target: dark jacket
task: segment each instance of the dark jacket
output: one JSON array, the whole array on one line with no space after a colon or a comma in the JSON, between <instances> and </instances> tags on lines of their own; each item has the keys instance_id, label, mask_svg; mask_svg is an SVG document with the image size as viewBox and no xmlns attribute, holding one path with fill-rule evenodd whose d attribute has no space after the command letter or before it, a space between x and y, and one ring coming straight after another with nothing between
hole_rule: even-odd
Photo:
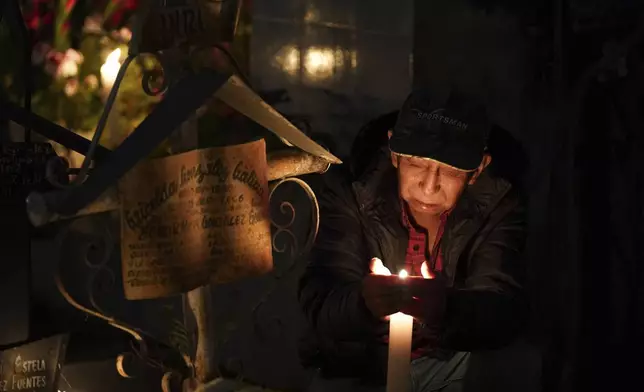
<instances>
[{"instance_id":1,"label":"dark jacket","mask_svg":"<svg viewBox=\"0 0 644 392\"><path fill-rule=\"evenodd\" d=\"M371 166L354 181L346 168L337 167L325 176L326 188L319 196L321 220L317 239L310 256L310 263L300 283L299 299L311 329L300 350L306 365L319 367L329 377L357 376L382 381L386 372L387 345L380 343L378 337L387 333L387 324L371 316L361 295L361 281L369 272L369 260L378 256L390 270L397 271L403 267L409 235L402 223L396 170L392 166L387 149L382 148ZM453 351L472 351L500 348L512 343L521 333L528 315L528 307L522 284L524 277L522 254L526 238L525 204L516 190L505 180L492 177L485 171L474 184L466 189L448 219L442 241L444 267L442 274L447 284L445 314L433 345L437 354Z\"/></svg>"}]
</instances>

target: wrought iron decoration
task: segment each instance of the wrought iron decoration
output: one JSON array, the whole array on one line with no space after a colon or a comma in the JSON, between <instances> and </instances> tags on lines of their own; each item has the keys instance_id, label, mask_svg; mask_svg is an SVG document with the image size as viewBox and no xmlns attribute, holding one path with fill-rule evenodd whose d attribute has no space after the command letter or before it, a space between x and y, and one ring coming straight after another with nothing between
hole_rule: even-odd
<instances>
[{"instance_id":1,"label":"wrought iron decoration","mask_svg":"<svg viewBox=\"0 0 644 392\"><path fill-rule=\"evenodd\" d=\"M269 180L278 181L271 186L270 201L271 205L278 203L280 212L290 216L286 223L277 222L273 216L272 223L275 229L272 241L275 253L284 253L290 248L291 258L306 251L314 241L319 220L319 211L316 198L311 188L302 180L290 176L327 171L331 162L304 153L292 151L282 151L269 155ZM178 364L178 358L166 358L169 354L150 349L151 339L145 337L144 332L106 312L95 298L99 274L117 275L109 270L106 264L116 243L107 228L102 239L103 244L97 247L105 253L97 256L98 261L94 262L86 258L85 262L94 270L88 277L87 285L91 308L82 304L70 294L58 273L56 279L57 287L67 302L82 312L101 319L132 336L135 344L130 352L118 355L116 359L116 368L123 377L132 377L133 373L128 365L134 360L164 370L166 375L163 380L165 390L171 390L169 385L172 380L192 378L193 364L187 355L181 355L182 364ZM303 244L299 244L296 236L291 229L297 218L296 209L291 201L275 199L276 190L283 185L295 183L304 190L312 207L312 214L309 218L311 229ZM252 314L255 319L259 309L268 299L277 286L278 281L287 274L293 272L293 268L289 268L286 274L277 274L276 279L252 309ZM66 164L51 165L52 172L47 176L50 180L60 177L66 169ZM125 166L120 168L112 168L111 177L121 170L125 171ZM84 186L93 179L97 172L92 172L85 181ZM289 238L291 242L287 248L280 238ZM112 152L104 164L108 165L114 159ZM42 220L35 219L34 223L45 222L52 218ZM116 209L119 205L113 204L107 209ZM105 183L90 184L98 188ZM33 194L28 202L33 203ZM74 210L69 208L67 215ZM51 180L53 185L60 185ZM93 249L88 246L86 250ZM112 198L112 202L118 201Z\"/></svg>"},{"instance_id":2,"label":"wrought iron decoration","mask_svg":"<svg viewBox=\"0 0 644 392\"><path fill-rule=\"evenodd\" d=\"M169 383L176 378L187 379L192 377L193 367L192 359L185 353L177 353L158 349L154 339L138 328L122 320L101 304L100 295L113 295L113 292L105 292L105 284L116 284L120 274L112 269L108 263L118 246L114 232L114 227L109 226L109 217L103 216L100 222L93 220L98 232L91 236L91 240L76 244L83 249L79 260L65 260L65 264L74 261L82 264L91 271L86 278L86 292L87 304L76 298L66 286L62 271L63 264L58 263L55 276L57 288L67 302L75 308L86 314L100 319L130 335L134 341L131 350L118 355L115 364L117 370L120 375L127 378L136 377L137 369L143 365L162 370L166 375L164 382ZM270 197L271 211L279 210L286 219L281 222L272 215L271 220L274 230L272 235L273 251L277 254L286 254L291 260L308 251L315 239L319 222L319 208L313 191L307 183L297 178L284 178L272 183ZM293 263L282 270L275 273L273 280L251 308L251 314L255 331L260 335L264 335L263 330L272 330L281 326L281 320L275 318L259 323L259 310L270 298L281 280L296 272L297 264ZM294 184L303 190L311 209L308 217L302 218L310 230L302 236L294 234L293 228L299 218L293 201L285 198L286 192L280 194L276 190L288 184ZM57 236L58 249L62 249L62 243L70 234L70 226L76 221L71 221ZM228 337L246 319L234 320L228 331ZM225 336L221 343L224 347L229 341Z\"/></svg>"},{"instance_id":3,"label":"wrought iron decoration","mask_svg":"<svg viewBox=\"0 0 644 392\"><path fill-rule=\"evenodd\" d=\"M40 226L60 218L80 215L138 162L147 156L178 127L216 94L221 93L221 98L236 109L275 133L289 146L297 146L307 152L280 152L269 157L269 180L279 180L271 188L270 204L275 203L276 189L288 183L298 184L304 190L312 206L311 229L303 245L293 242L290 248L292 256L303 252L313 243L317 230L319 211L313 191L304 181L290 177L305 174L326 171L331 163L341 163L338 159L311 140L252 92L243 80L234 75L204 70L197 73L191 72L175 53L185 51L180 47L156 54L163 68L160 74L152 71L146 72L142 81L142 89L153 96L165 91L165 97L125 141L112 152L99 145L101 126L91 141L30 112L29 102L24 109L0 99L0 115L16 122L86 156L85 161L76 180L71 184L60 183L58 179L66 176L69 169L66 162L56 158L49 167L47 178L57 190L46 193L32 193L27 200L27 208L32 224ZM170 358L154 349L153 341L144 332L108 313L96 298L96 288L101 276L117 276L108 267L107 263L116 245L109 228L105 228L99 245L87 246L83 261L91 270L87 283L89 304L83 304L69 292L61 275L58 264L55 279L58 290L69 304L84 313L100 319L131 336L135 344L130 352L119 355L116 359L116 368L123 377L133 376L127 364L133 359L164 370L166 375L162 381L162 389L170 391L171 383L178 378L182 380L193 377L194 366L188 356ZM280 212L291 215L286 223L272 222L276 230L273 235L274 252L285 252L287 248L277 247L278 238L285 237L297 240L291 228L296 220L296 209L289 200L280 200L279 205ZM270 294L272 287L253 309L253 315ZM118 208L117 199L113 198L109 207L100 211ZM96 254L96 262L88 255L97 249L103 253ZM109 101L115 100L117 84L110 94ZM64 230L57 240L62 241L70 231ZM109 111L105 111L99 124L105 122ZM96 164L90 173L89 165L93 160ZM25 58L32 52L27 47ZM20 9L13 7L20 17ZM133 60L134 52L126 63ZM119 73L124 73L125 65Z\"/></svg>"}]
</instances>

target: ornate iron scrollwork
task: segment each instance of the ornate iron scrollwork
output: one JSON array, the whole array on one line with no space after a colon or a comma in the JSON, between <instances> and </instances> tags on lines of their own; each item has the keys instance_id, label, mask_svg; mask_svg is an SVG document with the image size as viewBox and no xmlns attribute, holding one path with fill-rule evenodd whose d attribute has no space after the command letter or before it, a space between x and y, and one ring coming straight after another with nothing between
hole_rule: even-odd
<instances>
[{"instance_id":1,"label":"ornate iron scrollwork","mask_svg":"<svg viewBox=\"0 0 644 392\"><path fill-rule=\"evenodd\" d=\"M131 351L122 353L116 357L115 366L118 373L125 378L135 377L137 372L133 371L142 365L162 369L165 374L161 381L162 390L169 391L177 390L178 380L186 377L185 371L172 369L157 359L142 332L128 323L118 319L110 311L98 298L117 286L119 273L112 270L110 264L117 243L108 220L103 221L97 216L73 221L63 227L57 238L59 249L63 249L63 242L69 239L73 223L91 220L94 232L84 241L74 243L74 249L81 249L80 262L84 269L89 270L89 276L84 287L86 291L85 306L67 287L63 278L63 266L59 259L55 276L57 288L67 302L75 308L88 315L98 318L130 335L134 340ZM319 222L319 207L313 189L304 181L297 178L286 178L271 184L269 197L272 214L271 222L273 227L272 243L275 256L282 255L290 262L278 267L268 288L252 309L252 320L259 335L272 335L281 329L282 323L279 317L266 316L259 320L259 310L269 299L282 279L297 271L298 264L292 261L308 251L314 242L317 234ZM184 355L183 359L189 370L193 368L191 359ZM239 362L236 370L243 374L243 363ZM237 324L246 320L239 320Z\"/></svg>"},{"instance_id":2,"label":"ornate iron scrollwork","mask_svg":"<svg viewBox=\"0 0 644 392\"><path fill-rule=\"evenodd\" d=\"M159 64L152 68L146 68L143 64L142 83L142 88L144 92L150 96L157 96L165 93L172 84L187 74L193 72L193 60L203 52L208 50L217 49L227 56L231 64L238 72L246 84L250 85L250 81L242 74L238 63L229 51L223 45L215 45L211 46L206 46L186 47L180 46L158 52L141 54L144 56L150 56L156 59Z\"/></svg>"},{"instance_id":3,"label":"ornate iron scrollwork","mask_svg":"<svg viewBox=\"0 0 644 392\"><path fill-rule=\"evenodd\" d=\"M159 67L147 68L143 67L142 78L142 88L145 93L150 96L158 96L166 92L172 83L180 78L182 71L181 65L177 55L171 50L162 52L148 53L144 56L150 56L156 59L159 63Z\"/></svg>"},{"instance_id":4,"label":"ornate iron scrollwork","mask_svg":"<svg viewBox=\"0 0 644 392\"><path fill-rule=\"evenodd\" d=\"M252 309L253 324L257 335L266 339L270 336L275 336L283 330L283 323L280 317L270 316L268 320L260 321L260 311L262 307L269 299L278 286L281 280L290 276L298 271L298 264L296 260L310 250L316 238L319 226L319 206L314 191L305 181L294 177L281 180L271 186L270 201L272 212L276 206L283 217L286 217L285 222L280 222L277 216L271 213L271 222L275 230L273 234L272 241L274 256L287 253L287 249L291 248L287 258L290 264L284 267L275 266L274 278L267 289ZM305 198L296 198L297 193L287 192L289 199L285 200L277 197L278 188L284 188L288 184L294 184L304 191ZM302 208L310 208L310 214L308 218L298 222L295 204L307 202L308 206L298 205ZM304 233L304 240L300 241L301 237L295 233ZM280 247L280 238L283 242ZM297 227L299 222L301 227Z\"/></svg>"},{"instance_id":5,"label":"ornate iron scrollwork","mask_svg":"<svg viewBox=\"0 0 644 392\"><path fill-rule=\"evenodd\" d=\"M282 320L278 317L269 315L264 317L260 314L261 307L270 299L282 280L297 272L299 264L294 261L309 251L316 238L319 225L319 206L313 189L303 180L293 177L288 177L271 184L269 197L271 213L271 221L273 228L272 240L274 260L280 255L286 256L290 263L285 266L276 266L273 276L266 289L259 295L259 299L251 307L251 322L257 335L268 340L268 336L273 336L283 329ZM231 340L233 334L246 319L248 313L243 312L238 319L229 323L224 336L218 345L222 351ZM237 358L228 358L225 368L230 372L239 376L243 373L244 365L243 361ZM308 219L300 219L302 215L298 214L299 209L309 210Z\"/></svg>"},{"instance_id":6,"label":"ornate iron scrollwork","mask_svg":"<svg viewBox=\"0 0 644 392\"><path fill-rule=\"evenodd\" d=\"M287 220L281 224L275 215L271 213L271 222L275 230L272 237L272 243L274 255L287 253L288 248L288 265L283 267L278 265L275 266L274 278L266 292L252 309L255 331L257 335L265 339L278 335L283 329L283 322L279 316L270 316L268 320L260 321L260 309L269 299L278 286L281 280L288 277L297 271L297 258L309 250L316 238L319 224L319 208L315 194L309 185L301 179L292 177L281 180L271 186L270 201L271 206L279 205L278 209L282 216ZM306 199L299 200L309 202L309 206L299 206L305 208L310 208L310 214L309 219L303 219L304 230L297 230L297 210L294 204L298 202L292 193L287 192L291 199L284 200L276 196L278 188L287 186L289 184L298 185L304 192ZM304 232L305 236L304 240L300 242L296 232ZM280 247L280 238L282 243Z\"/></svg>"},{"instance_id":7,"label":"ornate iron scrollwork","mask_svg":"<svg viewBox=\"0 0 644 392\"><path fill-rule=\"evenodd\" d=\"M132 337L139 347L138 352L146 356L148 352L147 345L141 334L132 327L114 318L103 313L99 309L93 310L83 305L73 297L66 287L62 275L62 263L59 261L63 258L59 256L54 278L58 290L66 301L75 308L86 314L100 319L106 322L110 325L127 333ZM91 283L98 272L106 268L104 260L109 260L109 254L99 257L99 263L92 263L86 254L85 262L92 267L96 272L88 285L89 293L93 307L95 302L93 299L93 287ZM58 248L62 248L62 243L69 234L70 230L69 226L65 226L57 237ZM123 364L123 358L129 356L129 352L118 356L116 366L120 374L124 375ZM92 246L90 242L85 251L89 251ZM111 252L110 248L107 252Z\"/></svg>"},{"instance_id":8,"label":"ornate iron scrollwork","mask_svg":"<svg viewBox=\"0 0 644 392\"><path fill-rule=\"evenodd\" d=\"M289 216L287 222L281 224L276 220L274 216L271 216L271 224L277 229L272 237L272 242L273 250L278 253L284 253L286 250L286 244L280 247L277 239L286 234L291 240L291 258L309 250L315 240L319 226L319 208L315 194L309 185L301 179L295 178L286 178L271 186L270 196L268 197L272 206L276 192L279 187L288 183L293 183L299 185L304 191L311 205L311 210L310 223L312 226L301 250L299 246L297 237L292 230L293 225L295 224L297 213L292 201L282 200L279 204L279 209L282 214Z\"/></svg>"},{"instance_id":9,"label":"ornate iron scrollwork","mask_svg":"<svg viewBox=\"0 0 644 392\"><path fill-rule=\"evenodd\" d=\"M105 315L109 314L106 310L102 308L96 298L96 291L108 291L110 287L114 287L117 281L117 277L113 270L109 268L108 263L112 255L115 244L110 229L103 225L101 228L103 236L95 236L93 241L85 244L85 256L84 260L85 264L90 270L90 274L87 281L87 290L90 304L99 312Z\"/></svg>"},{"instance_id":10,"label":"ornate iron scrollwork","mask_svg":"<svg viewBox=\"0 0 644 392\"><path fill-rule=\"evenodd\" d=\"M119 354L116 358L115 365L117 371L122 377L130 378L135 376L134 369L144 366L152 367L174 375L172 377L168 376L167 381L173 380L176 375L185 376L184 372L177 370L160 360L154 343L151 347L143 332L137 328L119 319L113 315L98 302L97 297L101 292L110 291L117 287L118 275L109 264L117 244L107 222L96 222L101 218L93 217L92 226L97 223L101 225L99 234L92 233L87 240L75 244L75 248L81 248L81 257L83 266L89 270L89 275L84 286L79 286L87 297L85 306L76 293L80 288L69 289L65 282L63 265L60 260L64 257L59 257L55 269L54 278L58 290L65 300L73 307L87 315L101 319L110 325L130 335L134 339L131 343L131 351ZM62 228L56 239L58 249L63 249L65 241L71 239L71 226L76 222L73 221ZM183 363L189 370L192 366L191 360L183 354L182 359Z\"/></svg>"}]
</instances>

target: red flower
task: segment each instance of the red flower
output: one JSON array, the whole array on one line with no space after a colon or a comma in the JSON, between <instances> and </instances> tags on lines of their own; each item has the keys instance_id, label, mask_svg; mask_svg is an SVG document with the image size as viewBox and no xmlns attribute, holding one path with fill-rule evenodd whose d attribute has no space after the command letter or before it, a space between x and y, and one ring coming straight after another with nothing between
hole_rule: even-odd
<instances>
[{"instance_id":1,"label":"red flower","mask_svg":"<svg viewBox=\"0 0 644 392\"><path fill-rule=\"evenodd\" d=\"M25 20L26 25L33 30L38 30L44 26L52 23L54 18L54 13L45 6L47 1L38 0L34 0L33 4L22 12Z\"/></svg>"},{"instance_id":2,"label":"red flower","mask_svg":"<svg viewBox=\"0 0 644 392\"><path fill-rule=\"evenodd\" d=\"M26 22L28 27L33 30L37 30L40 26L41 23L40 18L38 15L34 15L36 16L33 16L26 18Z\"/></svg>"},{"instance_id":3,"label":"red flower","mask_svg":"<svg viewBox=\"0 0 644 392\"><path fill-rule=\"evenodd\" d=\"M64 58L64 53L60 52L52 51L46 55L46 59L51 62L57 65L61 63Z\"/></svg>"},{"instance_id":4,"label":"red flower","mask_svg":"<svg viewBox=\"0 0 644 392\"><path fill-rule=\"evenodd\" d=\"M61 28L61 32L64 33L66 33L68 30L69 32L70 24L69 20L66 20L63 24Z\"/></svg>"},{"instance_id":5,"label":"red flower","mask_svg":"<svg viewBox=\"0 0 644 392\"><path fill-rule=\"evenodd\" d=\"M65 8L65 14L69 15L73 9L76 4L77 0L66 0Z\"/></svg>"},{"instance_id":6,"label":"red flower","mask_svg":"<svg viewBox=\"0 0 644 392\"><path fill-rule=\"evenodd\" d=\"M114 11L110 17L110 23L114 25L119 26L122 22L122 20L125 14L136 9L138 5L138 0L113 0L118 2L118 8Z\"/></svg>"}]
</instances>

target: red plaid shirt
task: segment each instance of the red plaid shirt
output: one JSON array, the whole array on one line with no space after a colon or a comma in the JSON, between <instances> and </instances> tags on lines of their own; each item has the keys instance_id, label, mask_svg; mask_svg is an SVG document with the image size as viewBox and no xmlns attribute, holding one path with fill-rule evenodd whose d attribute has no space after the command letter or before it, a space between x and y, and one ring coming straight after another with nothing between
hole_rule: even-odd
<instances>
[{"instance_id":1,"label":"red plaid shirt","mask_svg":"<svg viewBox=\"0 0 644 392\"><path fill-rule=\"evenodd\" d=\"M410 221L405 204L401 202L402 206L402 222L409 232L409 239L405 262L408 273L412 276L422 276L421 269L422 263L427 260L429 269L435 274L441 271L443 267L442 253L440 249L440 241L442 237L449 212L445 213L441 215L441 222L436 236L431 255L427 255L427 245L428 237L426 233L417 229ZM420 346L413 351L411 355L412 359L420 358L428 352L428 348ZM388 344L388 336L384 336L382 341Z\"/></svg>"},{"instance_id":2,"label":"red plaid shirt","mask_svg":"<svg viewBox=\"0 0 644 392\"><path fill-rule=\"evenodd\" d=\"M440 241L442 237L449 212L443 213L440 218L441 222L432 247L431 255L427 255L427 246L428 236L426 232L420 231L410 222L406 207L403 203L402 214L402 222L409 232L409 238L405 261L409 274L413 276L422 276L421 269L422 263L427 260L430 271L434 274L442 271L443 263L442 252L440 248ZM412 351L411 359L417 359L427 354L430 348L421 346Z\"/></svg>"},{"instance_id":3,"label":"red plaid shirt","mask_svg":"<svg viewBox=\"0 0 644 392\"><path fill-rule=\"evenodd\" d=\"M410 222L406 206L403 204L402 213L402 222L409 232L409 238L405 262L407 266L409 274L413 276L422 276L421 271L421 266L424 261L428 260L428 266L432 272L440 272L443 266L442 253L440 249L440 241L442 237L448 213L441 214L441 223L438 230L432 250L431 255L427 255L427 247L428 235L424 232L419 230Z\"/></svg>"}]
</instances>

